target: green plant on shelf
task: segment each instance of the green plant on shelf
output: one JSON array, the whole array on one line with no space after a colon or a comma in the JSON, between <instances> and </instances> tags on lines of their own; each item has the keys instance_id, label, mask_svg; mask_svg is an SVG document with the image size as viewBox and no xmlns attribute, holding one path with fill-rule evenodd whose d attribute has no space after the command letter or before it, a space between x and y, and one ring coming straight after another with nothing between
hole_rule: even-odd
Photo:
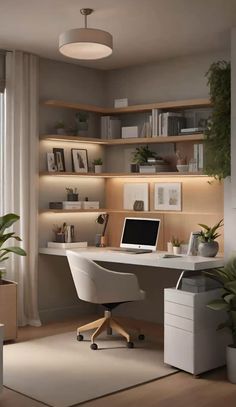
<instances>
[{"instance_id":1,"label":"green plant on shelf","mask_svg":"<svg viewBox=\"0 0 236 407\"><path fill-rule=\"evenodd\" d=\"M64 129L65 127L65 125L63 121L58 121L57 123L56 121L55 128L58 129Z\"/></svg>"},{"instance_id":2,"label":"green plant on shelf","mask_svg":"<svg viewBox=\"0 0 236 407\"><path fill-rule=\"evenodd\" d=\"M173 236L171 240L171 242L174 248L175 247L180 247L182 243L182 241L181 241L176 237Z\"/></svg>"},{"instance_id":3,"label":"green plant on shelf","mask_svg":"<svg viewBox=\"0 0 236 407\"><path fill-rule=\"evenodd\" d=\"M95 159L93 161L93 165L102 165L103 164L103 160L100 158Z\"/></svg>"},{"instance_id":4,"label":"green plant on shelf","mask_svg":"<svg viewBox=\"0 0 236 407\"><path fill-rule=\"evenodd\" d=\"M148 158L153 158L157 159L159 158L155 152L151 150L150 150L148 145L145 146L137 147L135 151L133 154L132 162L136 164L144 164L148 162Z\"/></svg>"}]
</instances>

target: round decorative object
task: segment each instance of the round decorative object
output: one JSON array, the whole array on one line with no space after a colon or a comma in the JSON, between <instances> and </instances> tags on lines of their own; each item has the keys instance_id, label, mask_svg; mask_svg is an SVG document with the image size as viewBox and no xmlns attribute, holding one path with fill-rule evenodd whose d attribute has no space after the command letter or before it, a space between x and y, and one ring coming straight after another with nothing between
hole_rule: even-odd
<instances>
[{"instance_id":1,"label":"round decorative object","mask_svg":"<svg viewBox=\"0 0 236 407\"><path fill-rule=\"evenodd\" d=\"M146 337L142 334L139 334L138 339L140 340L144 340L145 338Z\"/></svg>"},{"instance_id":2,"label":"round decorative object","mask_svg":"<svg viewBox=\"0 0 236 407\"><path fill-rule=\"evenodd\" d=\"M213 241L209 242L200 242L198 246L198 254L203 257L215 257L218 252L219 248L219 245L217 241Z\"/></svg>"},{"instance_id":3,"label":"round decorative object","mask_svg":"<svg viewBox=\"0 0 236 407\"><path fill-rule=\"evenodd\" d=\"M232 383L236 384L236 348L232 346L234 345L229 345L228 347L227 345L226 356L227 372L228 380Z\"/></svg>"},{"instance_id":4,"label":"round decorative object","mask_svg":"<svg viewBox=\"0 0 236 407\"><path fill-rule=\"evenodd\" d=\"M142 200L135 200L134 204L133 205L133 209L136 211L143 211L144 209L144 201Z\"/></svg>"},{"instance_id":5,"label":"round decorative object","mask_svg":"<svg viewBox=\"0 0 236 407\"><path fill-rule=\"evenodd\" d=\"M127 347L130 348L134 348L134 343L132 342L127 342Z\"/></svg>"},{"instance_id":6,"label":"round decorative object","mask_svg":"<svg viewBox=\"0 0 236 407\"><path fill-rule=\"evenodd\" d=\"M96 343L92 343L90 346L91 349L93 350L97 350L98 348L97 344Z\"/></svg>"},{"instance_id":7,"label":"round decorative object","mask_svg":"<svg viewBox=\"0 0 236 407\"><path fill-rule=\"evenodd\" d=\"M77 336L77 340L79 341L83 341L83 335L79 334Z\"/></svg>"}]
</instances>

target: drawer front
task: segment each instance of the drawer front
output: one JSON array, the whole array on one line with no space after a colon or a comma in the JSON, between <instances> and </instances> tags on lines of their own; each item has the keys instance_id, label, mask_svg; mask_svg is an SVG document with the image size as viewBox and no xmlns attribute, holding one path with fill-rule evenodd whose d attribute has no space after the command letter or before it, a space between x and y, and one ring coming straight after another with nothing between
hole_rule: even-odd
<instances>
[{"instance_id":1,"label":"drawer front","mask_svg":"<svg viewBox=\"0 0 236 407\"><path fill-rule=\"evenodd\" d=\"M193 333L194 331L194 321L190 319L184 318L179 316L166 313L165 313L164 317L165 321L165 325L166 325L179 328L186 331Z\"/></svg>"},{"instance_id":2,"label":"drawer front","mask_svg":"<svg viewBox=\"0 0 236 407\"><path fill-rule=\"evenodd\" d=\"M190 307L185 305L179 304L173 302L165 301L164 308L165 306L165 312L169 314L176 315L185 318L193 320L194 318L194 311L193 307Z\"/></svg>"},{"instance_id":3,"label":"drawer front","mask_svg":"<svg viewBox=\"0 0 236 407\"><path fill-rule=\"evenodd\" d=\"M189 332L173 327L169 326L165 326L164 345L164 362L175 367L186 371L190 373L194 373L194 341L193 334Z\"/></svg>"},{"instance_id":4,"label":"drawer front","mask_svg":"<svg viewBox=\"0 0 236 407\"><path fill-rule=\"evenodd\" d=\"M165 301L167 301L171 302L188 306L193 307L194 301L194 297L196 294L174 289L165 289L164 291L164 295Z\"/></svg>"}]
</instances>

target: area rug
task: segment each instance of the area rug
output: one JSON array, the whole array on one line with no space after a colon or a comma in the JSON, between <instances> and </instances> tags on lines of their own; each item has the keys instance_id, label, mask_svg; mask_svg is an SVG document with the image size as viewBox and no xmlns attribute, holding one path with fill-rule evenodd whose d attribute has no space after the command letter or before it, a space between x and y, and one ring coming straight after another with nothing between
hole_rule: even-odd
<instances>
[{"instance_id":1,"label":"area rug","mask_svg":"<svg viewBox=\"0 0 236 407\"><path fill-rule=\"evenodd\" d=\"M9 388L53 407L68 407L150 381L172 374L177 371L163 364L163 350L160 345L147 340L135 343L135 349L126 348L125 342L117 337L102 338L97 341L99 349L95 351L90 350L90 344L88 340L79 343L75 337L75 332L67 333L4 346L4 385Z\"/></svg>"}]
</instances>

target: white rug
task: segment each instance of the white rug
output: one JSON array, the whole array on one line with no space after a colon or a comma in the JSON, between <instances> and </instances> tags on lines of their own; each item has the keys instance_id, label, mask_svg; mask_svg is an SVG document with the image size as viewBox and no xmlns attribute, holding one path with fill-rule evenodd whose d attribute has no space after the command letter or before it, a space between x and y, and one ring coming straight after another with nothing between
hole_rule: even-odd
<instances>
[{"instance_id":1,"label":"white rug","mask_svg":"<svg viewBox=\"0 0 236 407\"><path fill-rule=\"evenodd\" d=\"M89 341L78 342L75 337L75 331L70 333L62 334L15 344L4 345L4 385L9 388L54 407L67 407L112 393L174 373L174 369L164 365L163 360L163 351L158 344L145 341L135 343L135 349L126 348L125 342L119 338L106 338L98 340L99 349L95 351L90 350L90 345Z\"/></svg>"}]
</instances>

